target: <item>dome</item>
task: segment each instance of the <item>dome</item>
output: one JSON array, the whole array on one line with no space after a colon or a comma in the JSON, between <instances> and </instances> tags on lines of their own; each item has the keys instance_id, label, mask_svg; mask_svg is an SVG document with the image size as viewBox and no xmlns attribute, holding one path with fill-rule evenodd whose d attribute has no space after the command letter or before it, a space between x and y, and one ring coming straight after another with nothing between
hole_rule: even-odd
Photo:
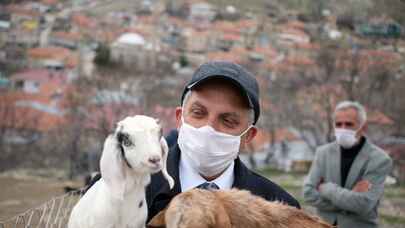
<instances>
[{"instance_id":1,"label":"dome","mask_svg":"<svg viewBox=\"0 0 405 228\"><path fill-rule=\"evenodd\" d=\"M118 38L116 42L120 44L133 45L142 45L142 47L146 43L144 38L140 35L136 33L125 33Z\"/></svg>"}]
</instances>

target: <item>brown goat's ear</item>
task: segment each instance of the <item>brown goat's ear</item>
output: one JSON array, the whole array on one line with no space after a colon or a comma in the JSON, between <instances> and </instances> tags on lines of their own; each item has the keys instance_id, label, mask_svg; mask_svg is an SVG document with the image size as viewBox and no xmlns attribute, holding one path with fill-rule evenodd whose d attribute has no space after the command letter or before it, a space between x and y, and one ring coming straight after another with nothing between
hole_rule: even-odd
<instances>
[{"instance_id":1,"label":"brown goat's ear","mask_svg":"<svg viewBox=\"0 0 405 228\"><path fill-rule=\"evenodd\" d=\"M147 228L165 228L166 226L165 219L165 215L166 209L163 210L158 213L158 214L153 217L147 225Z\"/></svg>"}]
</instances>

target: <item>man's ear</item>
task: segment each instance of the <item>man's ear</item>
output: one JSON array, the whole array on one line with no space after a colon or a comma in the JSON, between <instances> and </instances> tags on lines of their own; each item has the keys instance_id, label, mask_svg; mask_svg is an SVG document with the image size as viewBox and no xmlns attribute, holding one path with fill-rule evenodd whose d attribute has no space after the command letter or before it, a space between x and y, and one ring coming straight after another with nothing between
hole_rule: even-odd
<instances>
[{"instance_id":1,"label":"man's ear","mask_svg":"<svg viewBox=\"0 0 405 228\"><path fill-rule=\"evenodd\" d=\"M359 139L360 137L365 135L368 128L368 126L367 122L365 123L364 123L362 127L359 129L358 134Z\"/></svg>"},{"instance_id":2,"label":"man's ear","mask_svg":"<svg viewBox=\"0 0 405 228\"><path fill-rule=\"evenodd\" d=\"M177 129L179 129L181 124L182 108L183 107L178 106L178 108L177 106L175 110L176 120L176 125Z\"/></svg>"},{"instance_id":3,"label":"man's ear","mask_svg":"<svg viewBox=\"0 0 405 228\"><path fill-rule=\"evenodd\" d=\"M247 131L245 141L246 143L250 143L257 134L258 131L256 127L254 126L253 126Z\"/></svg>"}]
</instances>

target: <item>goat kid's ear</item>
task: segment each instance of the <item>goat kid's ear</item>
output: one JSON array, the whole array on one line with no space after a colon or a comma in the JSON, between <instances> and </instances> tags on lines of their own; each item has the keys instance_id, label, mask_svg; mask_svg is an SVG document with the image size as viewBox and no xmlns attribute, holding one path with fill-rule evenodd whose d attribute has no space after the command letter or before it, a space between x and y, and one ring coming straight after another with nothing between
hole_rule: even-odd
<instances>
[{"instance_id":1,"label":"goat kid's ear","mask_svg":"<svg viewBox=\"0 0 405 228\"><path fill-rule=\"evenodd\" d=\"M161 211L156 215L155 215L147 225L147 228L164 228L166 227L165 216L166 209L165 209Z\"/></svg>"},{"instance_id":2,"label":"goat kid's ear","mask_svg":"<svg viewBox=\"0 0 405 228\"><path fill-rule=\"evenodd\" d=\"M124 136L122 132L120 131L115 134L116 139L120 145L121 144L122 144Z\"/></svg>"},{"instance_id":3,"label":"goat kid's ear","mask_svg":"<svg viewBox=\"0 0 405 228\"><path fill-rule=\"evenodd\" d=\"M108 136L104 144L103 152L100 161L100 169L102 177L106 183L112 194L116 198L122 200L123 198L125 187L125 178L126 174L122 165L123 161L117 147L116 140L114 140L115 136Z\"/></svg>"},{"instance_id":4,"label":"goat kid's ear","mask_svg":"<svg viewBox=\"0 0 405 228\"><path fill-rule=\"evenodd\" d=\"M163 135L163 129L160 123L160 119L156 118L155 119L156 123L158 124L160 129L159 136L160 137L164 136Z\"/></svg>"},{"instance_id":5,"label":"goat kid's ear","mask_svg":"<svg viewBox=\"0 0 405 228\"><path fill-rule=\"evenodd\" d=\"M120 132L122 131L124 126L123 125L123 121L119 121L121 122L117 122L116 125L115 129L115 133Z\"/></svg>"},{"instance_id":6,"label":"goat kid's ear","mask_svg":"<svg viewBox=\"0 0 405 228\"><path fill-rule=\"evenodd\" d=\"M162 173L168 182L169 184L170 189L172 189L174 186L174 181L172 177L168 174L167 169L167 159L169 151L169 149L166 141L164 137L161 137L160 142L161 145L163 162L162 167Z\"/></svg>"}]
</instances>

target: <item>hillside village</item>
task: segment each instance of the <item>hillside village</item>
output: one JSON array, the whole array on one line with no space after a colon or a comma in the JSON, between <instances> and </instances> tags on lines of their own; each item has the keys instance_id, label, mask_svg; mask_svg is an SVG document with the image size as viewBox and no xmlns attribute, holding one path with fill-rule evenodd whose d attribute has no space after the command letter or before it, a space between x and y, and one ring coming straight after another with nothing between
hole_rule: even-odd
<instances>
[{"instance_id":1,"label":"hillside village","mask_svg":"<svg viewBox=\"0 0 405 228\"><path fill-rule=\"evenodd\" d=\"M0 4L0 145L2 152L1 169L43 165L53 167L69 167L70 176L76 175L73 170L95 170L97 165L94 161L101 151L102 143L117 121L128 115L147 114L161 119L166 134L175 126L174 109L179 103L181 88L198 65L209 60L229 60L244 65L254 73L261 85L263 112L258 136L246 153L257 152L257 160L270 162L285 170L306 170L316 146L331 140L331 114L336 103L343 99L355 99L365 104L369 113L369 136L386 149L396 160L395 176L404 182L405 160L405 105L401 98L405 84L405 49L404 28L393 19L386 15L358 19L326 7L314 18L266 0L261 13L246 11L235 5L214 4L203 0L160 1L156 0L125 1L91 0L38 0L34 1L14 1L9 4ZM83 161L83 169L78 169L71 163L78 160ZM39 153L44 156L32 156Z\"/></svg>"}]
</instances>

